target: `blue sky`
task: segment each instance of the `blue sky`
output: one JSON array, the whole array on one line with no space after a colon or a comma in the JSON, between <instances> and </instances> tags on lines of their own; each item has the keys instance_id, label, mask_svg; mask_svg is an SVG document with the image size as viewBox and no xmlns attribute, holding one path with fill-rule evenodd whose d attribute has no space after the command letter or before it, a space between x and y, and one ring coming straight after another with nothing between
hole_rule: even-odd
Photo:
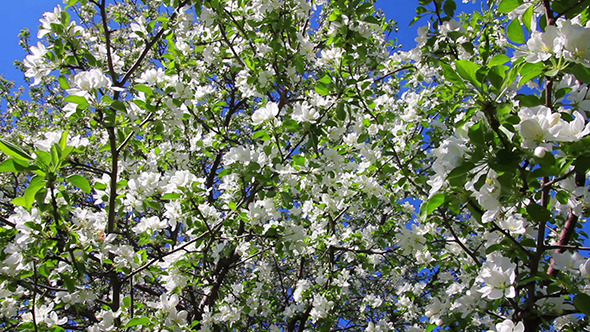
<instances>
[{"instance_id":1,"label":"blue sky","mask_svg":"<svg viewBox=\"0 0 590 332\"><path fill-rule=\"evenodd\" d=\"M22 73L13 67L14 60L23 60L27 53L18 45L18 35L21 30L25 28L29 28L31 32L31 44L36 44L36 34L40 19L45 11L52 11L55 6L63 2L60 0L22 0L18 1L8 0L4 0L0 8L0 41L2 42L3 48L0 54L0 74L4 74L5 78L22 82ZM426 21L420 21L412 27L407 26L414 16L416 6L418 5L418 0L377 0L377 7L383 9L389 19L393 19L399 23L400 30L396 37L404 44L404 49L411 49L414 45L414 39L416 35L416 29ZM456 0L460 9L467 10L474 7L471 5L465 5L461 4L461 0Z\"/></svg>"},{"instance_id":2,"label":"blue sky","mask_svg":"<svg viewBox=\"0 0 590 332\"><path fill-rule=\"evenodd\" d=\"M0 52L0 74L4 74L5 78L11 80L21 80L22 74L13 65L14 60L23 60L27 53L18 45L18 34L23 29L28 27L31 31L31 44L36 44L36 34L40 19L45 11L52 11L55 6L62 2L58 0L30 0L10 1L3 0L0 9L0 39L3 46Z\"/></svg>"}]
</instances>

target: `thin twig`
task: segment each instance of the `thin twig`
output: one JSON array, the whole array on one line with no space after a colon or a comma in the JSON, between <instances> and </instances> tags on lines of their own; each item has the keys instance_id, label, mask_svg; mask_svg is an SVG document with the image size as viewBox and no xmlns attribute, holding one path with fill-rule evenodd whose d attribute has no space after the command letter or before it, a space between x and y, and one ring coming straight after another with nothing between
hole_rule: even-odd
<instances>
[{"instance_id":1,"label":"thin twig","mask_svg":"<svg viewBox=\"0 0 590 332\"><path fill-rule=\"evenodd\" d=\"M151 49L156 43L164 35L165 29L162 27L158 32L146 45L144 49L133 65L126 73L122 79L118 82L118 86L121 87L130 79L133 74L139 67ZM178 14L178 10L188 4L191 0L183 0L179 5L172 15L171 15L169 20L170 22L174 20Z\"/></svg>"},{"instance_id":2,"label":"thin twig","mask_svg":"<svg viewBox=\"0 0 590 332\"><path fill-rule=\"evenodd\" d=\"M193 239L174 249L166 253L160 257L155 258L151 260L142 266L131 272L122 279L123 283L124 282L131 278L135 275L150 267L152 265L158 261L172 254L185 249L185 248L203 238L210 233L209 232L205 232ZM212 229L214 230L219 227L223 225L223 221L220 221L214 225L213 225Z\"/></svg>"},{"instance_id":3,"label":"thin twig","mask_svg":"<svg viewBox=\"0 0 590 332\"><path fill-rule=\"evenodd\" d=\"M586 251L590 251L590 247L583 246L567 245L546 245L545 248L550 250L551 249L556 249L565 251L566 250L575 250Z\"/></svg>"},{"instance_id":4,"label":"thin twig","mask_svg":"<svg viewBox=\"0 0 590 332\"><path fill-rule=\"evenodd\" d=\"M135 132L131 132L125 139L117 148L117 153L121 152L121 151L130 140L135 134ZM145 124L151 120L153 113L149 113L147 117L140 123L138 127L140 128L144 126Z\"/></svg>"},{"instance_id":5,"label":"thin twig","mask_svg":"<svg viewBox=\"0 0 590 332\"><path fill-rule=\"evenodd\" d=\"M383 80L388 77L404 70L415 68L415 66L413 65L406 65L408 66L401 67L397 69L393 70L382 76L374 80L374 82L377 82Z\"/></svg>"},{"instance_id":6,"label":"thin twig","mask_svg":"<svg viewBox=\"0 0 590 332\"><path fill-rule=\"evenodd\" d=\"M478 267L482 264L477 257L474 252L471 251L466 245L462 243L452 227L449 222L444 211L440 208L438 208L439 213L440 213L443 220L443 222L445 226L450 232L457 244L462 248L464 252L468 254L477 265Z\"/></svg>"},{"instance_id":7,"label":"thin twig","mask_svg":"<svg viewBox=\"0 0 590 332\"><path fill-rule=\"evenodd\" d=\"M38 332L38 329L36 317L36 304L37 286L36 288L37 282L37 275L36 262L33 262L33 268L34 276L33 274L34 282L33 296L32 305L32 317L34 329L35 332Z\"/></svg>"},{"instance_id":8,"label":"thin twig","mask_svg":"<svg viewBox=\"0 0 590 332\"><path fill-rule=\"evenodd\" d=\"M107 59L107 64L109 69L109 73L113 82L116 86L118 83L118 78L115 71L113 63L112 52L112 48L110 35L110 31L108 25L108 19L106 11L106 0L102 0L99 6L102 24L105 36L105 43Z\"/></svg>"}]
</instances>

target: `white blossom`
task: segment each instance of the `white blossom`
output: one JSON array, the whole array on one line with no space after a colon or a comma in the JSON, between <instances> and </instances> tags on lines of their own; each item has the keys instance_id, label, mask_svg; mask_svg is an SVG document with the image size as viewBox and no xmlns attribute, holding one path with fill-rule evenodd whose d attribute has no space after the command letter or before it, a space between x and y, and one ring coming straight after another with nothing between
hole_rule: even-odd
<instances>
[{"instance_id":1,"label":"white blossom","mask_svg":"<svg viewBox=\"0 0 590 332\"><path fill-rule=\"evenodd\" d=\"M264 122L265 121L274 119L278 114L279 112L278 104L273 102L269 102L265 106L258 109L252 114L252 121L253 125L258 125Z\"/></svg>"},{"instance_id":2,"label":"white blossom","mask_svg":"<svg viewBox=\"0 0 590 332\"><path fill-rule=\"evenodd\" d=\"M41 82L42 78L46 76L51 72L52 68L49 63L46 62L45 56L48 52L47 48L41 42L37 42L37 46L31 46L30 49L31 54L27 55L24 60L23 63L27 69L24 76L34 78L34 81L32 85L37 85Z\"/></svg>"},{"instance_id":3,"label":"white blossom","mask_svg":"<svg viewBox=\"0 0 590 332\"><path fill-rule=\"evenodd\" d=\"M479 290L485 298L486 297L491 300L499 299L503 297L510 298L514 298L516 294L514 284L516 277L515 271L516 265L507 258L499 255L499 253L495 252L487 256L487 260L482 267L478 278L483 282L483 287Z\"/></svg>"},{"instance_id":4,"label":"white blossom","mask_svg":"<svg viewBox=\"0 0 590 332\"><path fill-rule=\"evenodd\" d=\"M523 323L524 322L519 322L516 324L511 320L507 319L502 322L495 325L495 331L489 331L492 332L523 332L525 331L525 327Z\"/></svg>"},{"instance_id":5,"label":"white blossom","mask_svg":"<svg viewBox=\"0 0 590 332\"><path fill-rule=\"evenodd\" d=\"M99 69L95 68L88 71L78 73L74 78L74 82L79 89L86 91L90 91L96 89L106 88L111 86L111 80Z\"/></svg>"},{"instance_id":6,"label":"white blossom","mask_svg":"<svg viewBox=\"0 0 590 332\"><path fill-rule=\"evenodd\" d=\"M514 214L509 216L508 218L503 218L498 221L499 226L501 227L512 235L523 235L526 231L526 222L522 215L518 214Z\"/></svg>"}]
</instances>

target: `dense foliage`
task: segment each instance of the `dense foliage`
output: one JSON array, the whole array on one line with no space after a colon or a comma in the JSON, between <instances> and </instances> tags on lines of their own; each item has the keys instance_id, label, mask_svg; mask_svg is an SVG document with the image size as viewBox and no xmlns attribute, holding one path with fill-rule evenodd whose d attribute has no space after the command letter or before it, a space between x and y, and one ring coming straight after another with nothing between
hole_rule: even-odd
<instances>
[{"instance_id":1,"label":"dense foliage","mask_svg":"<svg viewBox=\"0 0 590 332\"><path fill-rule=\"evenodd\" d=\"M401 51L387 38L397 29L367 0L69 0L44 15L34 43L25 32L21 43L31 51L21 65L31 87L16 92L6 80L0 86L3 102L0 148L0 320L2 329L30 331L232 331L432 331L439 327L456 331L580 331L590 324L590 262L584 225L590 213L590 92L590 0L481 0L481 11L456 16L454 0L420 0L415 21L421 25L414 50Z\"/></svg>"}]
</instances>

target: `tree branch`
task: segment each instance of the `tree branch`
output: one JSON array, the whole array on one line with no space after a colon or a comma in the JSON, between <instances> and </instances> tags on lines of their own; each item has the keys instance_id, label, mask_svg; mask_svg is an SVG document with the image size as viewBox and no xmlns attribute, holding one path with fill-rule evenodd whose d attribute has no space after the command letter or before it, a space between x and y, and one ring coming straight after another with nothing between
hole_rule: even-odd
<instances>
[{"instance_id":1,"label":"tree branch","mask_svg":"<svg viewBox=\"0 0 590 332\"><path fill-rule=\"evenodd\" d=\"M139 67L151 49L164 34L165 30L163 26L154 37L148 42L140 55L130 69L126 73L121 80L116 86L123 87L125 84ZM172 22L176 18L178 14L178 10L188 4L191 0L183 0L178 6L174 12L170 17L169 21Z\"/></svg>"}]
</instances>

